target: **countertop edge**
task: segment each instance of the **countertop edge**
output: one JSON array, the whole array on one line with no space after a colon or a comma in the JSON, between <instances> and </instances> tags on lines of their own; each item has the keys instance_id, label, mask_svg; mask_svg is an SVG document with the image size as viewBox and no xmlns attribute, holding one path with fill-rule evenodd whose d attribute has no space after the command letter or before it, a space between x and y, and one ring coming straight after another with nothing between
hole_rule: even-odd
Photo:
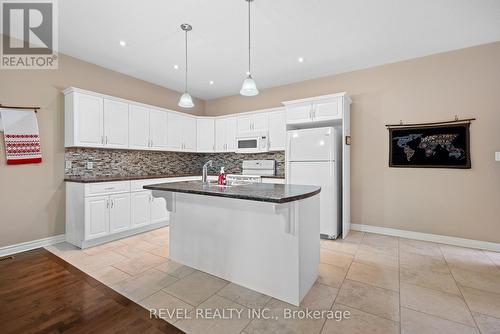
<instances>
[{"instance_id":1,"label":"countertop edge","mask_svg":"<svg viewBox=\"0 0 500 334\"><path fill-rule=\"evenodd\" d=\"M321 192L321 187L313 191L303 194L288 197L280 199L275 198L271 198L257 197L249 195L239 195L223 193L210 192L206 192L197 190L181 189L170 190L166 189L160 189L153 185L147 185L142 188L149 190L158 191L173 192L205 196L222 197L236 199L248 200L262 202L267 202L277 204L282 204L304 199L315 196Z\"/></svg>"}]
</instances>

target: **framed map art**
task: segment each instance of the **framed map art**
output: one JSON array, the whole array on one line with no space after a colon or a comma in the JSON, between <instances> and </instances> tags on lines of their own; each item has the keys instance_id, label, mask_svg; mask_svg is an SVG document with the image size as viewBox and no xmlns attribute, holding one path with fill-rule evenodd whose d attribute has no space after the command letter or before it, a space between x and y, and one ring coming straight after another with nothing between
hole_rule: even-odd
<instances>
[{"instance_id":1,"label":"framed map art","mask_svg":"<svg viewBox=\"0 0 500 334\"><path fill-rule=\"evenodd\" d=\"M390 167L436 168L471 168L469 137L469 129L470 123L463 123L461 124L424 126L401 127L393 127L389 128L390 149L389 164Z\"/></svg>"}]
</instances>

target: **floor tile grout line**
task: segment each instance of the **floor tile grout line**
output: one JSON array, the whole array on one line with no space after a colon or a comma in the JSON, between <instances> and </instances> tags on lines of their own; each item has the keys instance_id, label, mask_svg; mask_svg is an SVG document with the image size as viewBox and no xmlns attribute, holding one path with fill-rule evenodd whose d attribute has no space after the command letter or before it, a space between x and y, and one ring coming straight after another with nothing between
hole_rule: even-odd
<instances>
[{"instance_id":1,"label":"floor tile grout line","mask_svg":"<svg viewBox=\"0 0 500 334\"><path fill-rule=\"evenodd\" d=\"M395 321L397 320L387 318L377 314L360 309L356 307L350 306L343 303L337 303L337 305L338 305L349 308L365 313L376 317L382 319L391 321L396 323L400 323L400 321Z\"/></svg>"},{"instance_id":2,"label":"floor tile grout line","mask_svg":"<svg viewBox=\"0 0 500 334\"><path fill-rule=\"evenodd\" d=\"M472 311L460 288L460 286L457 281L450 267L443 251L440 246L440 249L443 256L447 266L450 271L450 273L455 282L459 290L461 296L467 308L474 323L477 330L481 333L481 330L480 330L476 320L473 315Z\"/></svg>"},{"instance_id":3,"label":"floor tile grout line","mask_svg":"<svg viewBox=\"0 0 500 334\"><path fill-rule=\"evenodd\" d=\"M427 315L433 317L443 320L455 323L470 328L478 329L477 325L475 326L470 325L459 322L458 321L446 318L433 314L421 311L422 310L417 310L413 308L406 306L401 307L418 313L419 313Z\"/></svg>"}]
</instances>

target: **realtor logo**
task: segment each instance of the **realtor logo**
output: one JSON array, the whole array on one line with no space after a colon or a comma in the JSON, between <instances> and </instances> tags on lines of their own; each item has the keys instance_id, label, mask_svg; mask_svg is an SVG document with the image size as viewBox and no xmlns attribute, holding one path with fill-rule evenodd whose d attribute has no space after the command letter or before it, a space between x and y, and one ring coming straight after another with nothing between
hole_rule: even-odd
<instances>
[{"instance_id":1,"label":"realtor logo","mask_svg":"<svg viewBox=\"0 0 500 334\"><path fill-rule=\"evenodd\" d=\"M4 0L0 2L1 6L1 15L2 21L1 28L2 37L1 58L0 69L57 69L58 65L57 48L57 21L56 0L32 0L28 2L11 0Z\"/></svg>"}]
</instances>

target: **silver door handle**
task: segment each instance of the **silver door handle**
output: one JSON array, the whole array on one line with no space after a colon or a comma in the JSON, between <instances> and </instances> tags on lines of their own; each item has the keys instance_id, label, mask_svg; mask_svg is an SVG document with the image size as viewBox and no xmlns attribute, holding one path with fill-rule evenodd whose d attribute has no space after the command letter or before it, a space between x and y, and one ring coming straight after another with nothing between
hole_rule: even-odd
<instances>
[{"instance_id":1,"label":"silver door handle","mask_svg":"<svg viewBox=\"0 0 500 334\"><path fill-rule=\"evenodd\" d=\"M114 200L111 200L111 208L113 208L114 204Z\"/></svg>"},{"instance_id":2,"label":"silver door handle","mask_svg":"<svg viewBox=\"0 0 500 334\"><path fill-rule=\"evenodd\" d=\"M105 144L108 144L108 136L105 136Z\"/></svg>"},{"instance_id":3,"label":"silver door handle","mask_svg":"<svg viewBox=\"0 0 500 334\"><path fill-rule=\"evenodd\" d=\"M109 208L109 200L107 200L107 202L106 207Z\"/></svg>"}]
</instances>

